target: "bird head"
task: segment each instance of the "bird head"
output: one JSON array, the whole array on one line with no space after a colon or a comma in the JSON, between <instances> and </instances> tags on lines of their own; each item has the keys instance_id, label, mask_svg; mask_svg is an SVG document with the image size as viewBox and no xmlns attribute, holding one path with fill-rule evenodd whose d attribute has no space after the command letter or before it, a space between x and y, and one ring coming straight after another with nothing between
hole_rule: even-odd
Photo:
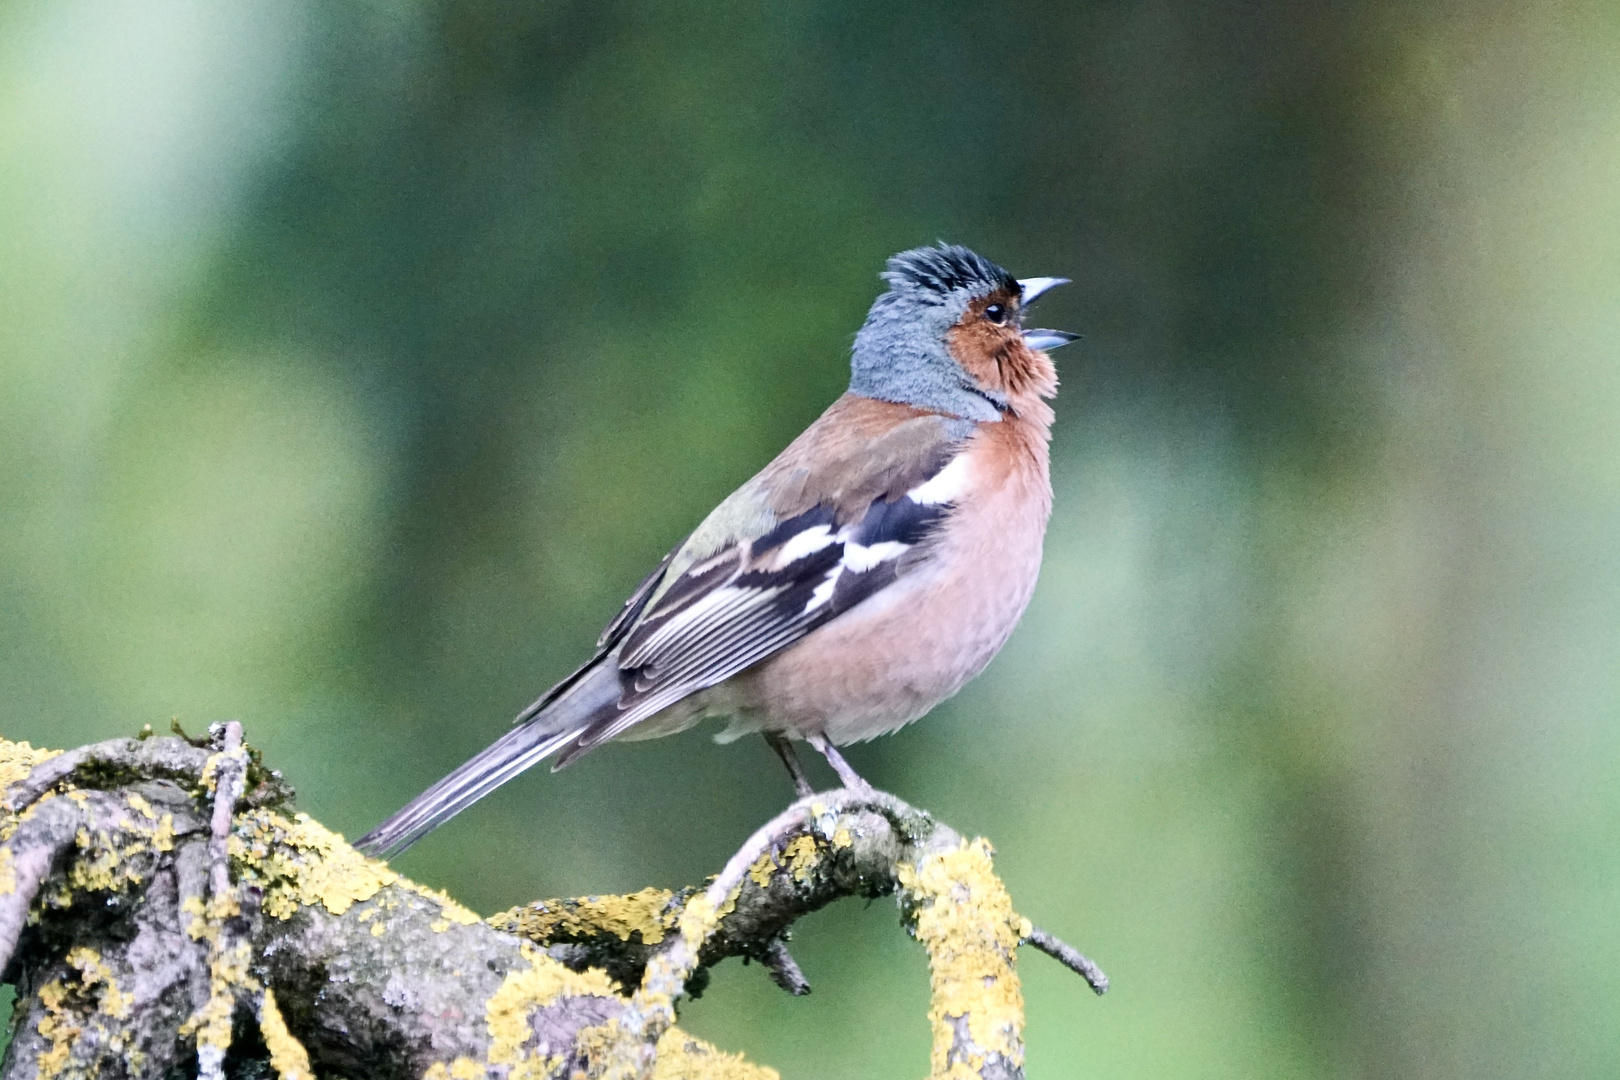
<instances>
[{"instance_id":1,"label":"bird head","mask_svg":"<svg viewBox=\"0 0 1620 1080\"><path fill-rule=\"evenodd\" d=\"M1050 397L1056 389L1055 371L1045 351L1071 342L1077 336L1060 331L1023 329L1024 309L1044 292L1069 280L1061 278L1015 279L1009 272L963 246L942 244L895 254L882 276L890 287L874 303L853 345L851 393L979 421L997 421L1028 397Z\"/></svg>"}]
</instances>

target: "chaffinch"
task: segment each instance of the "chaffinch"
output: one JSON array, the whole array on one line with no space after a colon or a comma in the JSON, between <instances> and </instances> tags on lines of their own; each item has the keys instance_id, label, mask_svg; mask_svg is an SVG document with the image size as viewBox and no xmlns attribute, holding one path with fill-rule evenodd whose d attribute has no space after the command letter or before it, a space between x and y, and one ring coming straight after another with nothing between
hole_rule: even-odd
<instances>
[{"instance_id":1,"label":"chaffinch","mask_svg":"<svg viewBox=\"0 0 1620 1080\"><path fill-rule=\"evenodd\" d=\"M976 677L1004 644L1032 596L1051 504L1047 449L1057 374L1046 351L1075 339L1062 331L1022 328L1023 310L1064 278L1017 278L964 247L942 244L895 254L882 277L887 283L854 341L850 389L765 468L726 499L652 571L602 633L593 657L518 715L513 729L358 841L372 853L396 853L521 772L551 756L559 769L605 741L663 737L713 715L731 718L720 740L762 731L785 762L801 795L810 790L788 739L803 739L822 752L847 786L866 787L834 747L899 729Z\"/></svg>"}]
</instances>

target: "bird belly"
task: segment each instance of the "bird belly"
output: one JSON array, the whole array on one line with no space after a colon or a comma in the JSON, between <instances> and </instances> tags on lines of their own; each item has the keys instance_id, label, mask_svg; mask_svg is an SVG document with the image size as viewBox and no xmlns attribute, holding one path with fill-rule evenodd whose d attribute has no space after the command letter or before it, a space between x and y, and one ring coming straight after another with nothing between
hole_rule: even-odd
<instances>
[{"instance_id":1,"label":"bird belly","mask_svg":"<svg viewBox=\"0 0 1620 1080\"><path fill-rule=\"evenodd\" d=\"M721 738L731 739L752 731L780 731L792 735L823 734L836 744L866 740L892 731L920 717L980 673L1007 640L1030 600L1037 578L1049 504L1043 468L1038 477L1013 477L953 516L931 562L728 683L705 692L701 705L706 715L729 712L734 719Z\"/></svg>"}]
</instances>

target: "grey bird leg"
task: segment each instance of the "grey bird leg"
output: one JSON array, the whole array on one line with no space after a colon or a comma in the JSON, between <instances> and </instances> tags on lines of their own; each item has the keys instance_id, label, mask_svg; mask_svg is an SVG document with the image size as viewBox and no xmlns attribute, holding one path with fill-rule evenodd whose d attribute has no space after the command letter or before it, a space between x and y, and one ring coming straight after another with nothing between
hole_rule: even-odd
<instances>
[{"instance_id":1,"label":"grey bird leg","mask_svg":"<svg viewBox=\"0 0 1620 1080\"><path fill-rule=\"evenodd\" d=\"M875 790L848 763L833 745L822 734L806 735L806 740L823 755L839 777L844 787L851 791L863 794L871 794Z\"/></svg>"},{"instance_id":2,"label":"grey bird leg","mask_svg":"<svg viewBox=\"0 0 1620 1080\"><path fill-rule=\"evenodd\" d=\"M813 794L813 789L800 763L795 749L789 739L778 732L765 732L764 738L786 767L792 780L797 799Z\"/></svg>"}]
</instances>

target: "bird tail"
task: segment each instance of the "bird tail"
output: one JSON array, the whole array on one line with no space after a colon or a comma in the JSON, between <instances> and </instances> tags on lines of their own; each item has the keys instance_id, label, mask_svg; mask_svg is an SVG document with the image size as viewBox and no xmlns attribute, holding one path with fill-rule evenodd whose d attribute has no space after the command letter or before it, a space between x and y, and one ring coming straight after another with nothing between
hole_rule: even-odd
<instances>
[{"instance_id":1,"label":"bird tail","mask_svg":"<svg viewBox=\"0 0 1620 1080\"><path fill-rule=\"evenodd\" d=\"M617 708L620 687L615 666L609 663L571 677L540 701L520 715L518 725L355 842L354 847L367 855L386 858L399 854L422 837L513 778L569 744L607 712Z\"/></svg>"}]
</instances>

